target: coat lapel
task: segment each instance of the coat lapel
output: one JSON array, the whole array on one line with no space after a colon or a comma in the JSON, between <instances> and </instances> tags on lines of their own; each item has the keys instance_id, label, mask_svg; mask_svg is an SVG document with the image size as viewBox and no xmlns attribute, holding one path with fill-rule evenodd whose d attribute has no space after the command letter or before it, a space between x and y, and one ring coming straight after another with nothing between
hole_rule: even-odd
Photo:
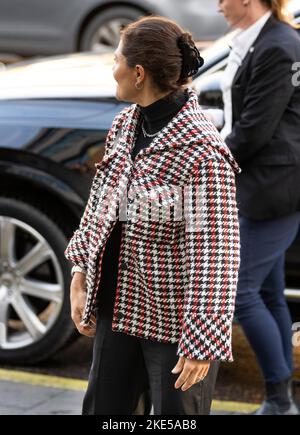
<instances>
[{"instance_id":1,"label":"coat lapel","mask_svg":"<svg viewBox=\"0 0 300 435\"><path fill-rule=\"evenodd\" d=\"M252 45L246 55L237 71L235 76L233 80L232 87L234 87L237 83L239 79L242 75L244 71L246 71L249 65L253 53L255 49L255 47L256 46Z\"/></svg>"},{"instance_id":2,"label":"coat lapel","mask_svg":"<svg viewBox=\"0 0 300 435\"><path fill-rule=\"evenodd\" d=\"M242 75L244 71L246 71L249 65L256 47L257 43L262 39L266 32L267 32L273 27L276 22L276 21L275 17L271 15L270 17L265 24L262 29L258 36L248 51L240 66L237 71L233 81L232 86L236 85L239 79Z\"/></svg>"}]
</instances>

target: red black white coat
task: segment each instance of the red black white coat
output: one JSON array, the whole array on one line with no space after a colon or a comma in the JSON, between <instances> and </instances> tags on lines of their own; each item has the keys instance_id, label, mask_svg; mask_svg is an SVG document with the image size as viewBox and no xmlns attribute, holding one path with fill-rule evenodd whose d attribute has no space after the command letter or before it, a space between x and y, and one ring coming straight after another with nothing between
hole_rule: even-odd
<instances>
[{"instance_id":1,"label":"red black white coat","mask_svg":"<svg viewBox=\"0 0 300 435\"><path fill-rule=\"evenodd\" d=\"M102 161L95 164L96 170L87 204L78 228L74 233L65 251L66 258L86 270L87 300L82 321L86 325L95 307L96 294L100 290L101 265L106 242L121 211L132 209L137 200L145 205L150 197L155 204L153 210L169 209L172 217L177 216L176 220L138 219L130 218L122 223L122 235L117 288L113 314L112 330L157 341L178 343L177 355L202 360L232 361L231 337L240 255L238 212L236 200L235 174L242 172L218 132L202 111L195 90L188 88L189 99L169 124L164 127L147 148L140 151L133 162L131 158L131 151L134 145L140 113L139 106L134 104L123 110L115 118L107 136L105 154ZM201 219L193 226L191 217L197 215L198 186L201 192ZM183 212L176 215L175 210L180 201L185 205Z\"/></svg>"}]
</instances>

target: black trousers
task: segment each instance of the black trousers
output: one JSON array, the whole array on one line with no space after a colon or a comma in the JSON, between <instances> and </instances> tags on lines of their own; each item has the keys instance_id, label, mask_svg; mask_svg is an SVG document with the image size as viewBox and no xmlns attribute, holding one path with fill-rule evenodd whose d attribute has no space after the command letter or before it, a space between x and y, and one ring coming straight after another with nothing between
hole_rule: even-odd
<instances>
[{"instance_id":1,"label":"black trousers","mask_svg":"<svg viewBox=\"0 0 300 435\"><path fill-rule=\"evenodd\" d=\"M209 415L213 391L217 375L219 362L212 362L209 372L205 380L194 385L187 390L175 389L174 385L179 374L170 373L178 360L176 353L178 343L164 343L133 336L124 333L111 330L111 318L105 316L97 319L97 327L93 350L93 359L89 377L88 387L83 402L82 415L124 415L145 414L144 407L140 400L145 400L150 397L154 410L154 415Z\"/></svg>"}]
</instances>

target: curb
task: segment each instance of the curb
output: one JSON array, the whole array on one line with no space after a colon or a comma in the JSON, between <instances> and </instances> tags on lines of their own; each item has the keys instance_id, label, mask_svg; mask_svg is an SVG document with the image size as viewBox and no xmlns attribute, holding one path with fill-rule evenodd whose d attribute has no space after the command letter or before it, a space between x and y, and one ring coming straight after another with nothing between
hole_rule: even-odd
<instances>
[{"instance_id":1,"label":"curb","mask_svg":"<svg viewBox=\"0 0 300 435\"><path fill-rule=\"evenodd\" d=\"M87 387L87 381L69 378L32 373L28 372L0 369L0 381L8 381L12 382L38 386L45 387L63 389L75 391L85 391Z\"/></svg>"},{"instance_id":2,"label":"curb","mask_svg":"<svg viewBox=\"0 0 300 435\"><path fill-rule=\"evenodd\" d=\"M0 369L0 381L6 381L51 388L55 388L76 391L85 391L87 387L87 381L77 379L46 375L27 372L10 370ZM213 400L212 405L212 411L218 412L235 413L250 413L257 409L258 405L240 402Z\"/></svg>"}]
</instances>

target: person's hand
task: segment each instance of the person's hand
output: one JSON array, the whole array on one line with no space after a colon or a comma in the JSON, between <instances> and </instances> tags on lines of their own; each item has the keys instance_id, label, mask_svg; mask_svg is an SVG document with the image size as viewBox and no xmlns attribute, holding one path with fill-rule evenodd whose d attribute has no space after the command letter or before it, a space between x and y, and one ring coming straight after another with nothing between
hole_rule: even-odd
<instances>
[{"instance_id":1,"label":"person's hand","mask_svg":"<svg viewBox=\"0 0 300 435\"><path fill-rule=\"evenodd\" d=\"M181 372L180 376L178 377L174 386L177 389L181 387L182 391L186 391L189 388L194 384L197 383L205 378L209 370L210 366L210 361L205 361L194 359L190 359L180 356L176 366L172 369L172 373L176 374Z\"/></svg>"},{"instance_id":2,"label":"person's hand","mask_svg":"<svg viewBox=\"0 0 300 435\"><path fill-rule=\"evenodd\" d=\"M86 301L87 296L86 291L86 277L84 273L79 272L75 272L72 279L70 291L71 311L71 317L76 327L80 334L85 335L89 337L94 337L96 332L96 319L94 315L91 316L89 326L84 326L80 324L82 317Z\"/></svg>"}]
</instances>

